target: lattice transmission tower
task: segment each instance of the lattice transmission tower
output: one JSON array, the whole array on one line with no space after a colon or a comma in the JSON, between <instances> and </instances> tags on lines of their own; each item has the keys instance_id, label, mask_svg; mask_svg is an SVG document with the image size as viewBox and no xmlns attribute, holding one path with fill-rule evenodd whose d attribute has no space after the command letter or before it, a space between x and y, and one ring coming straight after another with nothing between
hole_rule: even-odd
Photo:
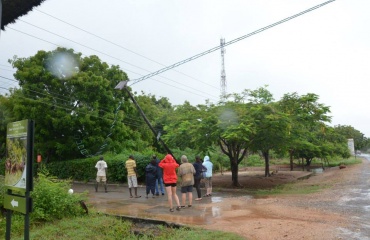
<instances>
[{"instance_id":1,"label":"lattice transmission tower","mask_svg":"<svg viewBox=\"0 0 370 240\"><path fill-rule=\"evenodd\" d=\"M225 100L226 94L226 77L225 68L224 59L224 55L226 52L225 48L224 47L225 43L225 39L223 38L221 38L220 41L221 59L221 79L220 83L221 89L221 100Z\"/></svg>"}]
</instances>

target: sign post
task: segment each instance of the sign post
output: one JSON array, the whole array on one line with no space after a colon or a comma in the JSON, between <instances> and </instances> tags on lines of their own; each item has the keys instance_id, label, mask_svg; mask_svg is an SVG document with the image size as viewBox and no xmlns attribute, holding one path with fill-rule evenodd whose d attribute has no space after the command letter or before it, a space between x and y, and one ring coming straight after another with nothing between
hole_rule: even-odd
<instances>
[{"instance_id":1,"label":"sign post","mask_svg":"<svg viewBox=\"0 0 370 240\"><path fill-rule=\"evenodd\" d=\"M25 214L24 239L29 240L29 214L32 210L32 200L30 197L30 193L33 189L33 155L34 133L34 121L30 120L23 120L21 121L9 123L7 127L7 136L6 140L7 156L5 164L5 186L6 192L4 196L4 208L7 209L6 226L6 239L10 239L11 227L11 216L13 211L19 212Z\"/></svg>"}]
</instances>

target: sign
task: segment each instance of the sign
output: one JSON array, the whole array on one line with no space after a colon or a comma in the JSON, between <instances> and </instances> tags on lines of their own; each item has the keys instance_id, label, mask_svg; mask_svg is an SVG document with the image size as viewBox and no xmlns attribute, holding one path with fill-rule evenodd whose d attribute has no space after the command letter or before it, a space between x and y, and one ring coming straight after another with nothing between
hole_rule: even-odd
<instances>
[{"instance_id":1,"label":"sign","mask_svg":"<svg viewBox=\"0 0 370 240\"><path fill-rule=\"evenodd\" d=\"M7 157L5 163L5 187L9 189L24 192L26 191L27 183L27 168L30 168L32 164L32 159L28 160L29 156L28 155L29 142L28 135L29 120L24 120L22 121L15 122L7 124L7 140L6 138Z\"/></svg>"},{"instance_id":2,"label":"sign","mask_svg":"<svg viewBox=\"0 0 370 240\"><path fill-rule=\"evenodd\" d=\"M24 231L24 239L29 240L29 227L30 229L29 213L32 212L32 199L29 192L33 190L33 156L34 134L34 121L30 120L21 120L23 121L14 122L7 124L7 132L6 145L7 155L5 161L5 176L4 187L7 191L4 195L4 208L8 210L6 216L6 233L5 240L11 240L11 220L12 212L15 211L23 213L25 218Z\"/></svg>"},{"instance_id":3,"label":"sign","mask_svg":"<svg viewBox=\"0 0 370 240\"><path fill-rule=\"evenodd\" d=\"M353 155L354 157L355 153L354 140L355 139L347 139L348 147L350 151L351 155Z\"/></svg>"},{"instance_id":4,"label":"sign","mask_svg":"<svg viewBox=\"0 0 370 240\"><path fill-rule=\"evenodd\" d=\"M26 206L26 197L24 197L13 195L5 194L4 197L4 208L9 209L13 211L21 212L21 213L25 214L28 212Z\"/></svg>"}]
</instances>

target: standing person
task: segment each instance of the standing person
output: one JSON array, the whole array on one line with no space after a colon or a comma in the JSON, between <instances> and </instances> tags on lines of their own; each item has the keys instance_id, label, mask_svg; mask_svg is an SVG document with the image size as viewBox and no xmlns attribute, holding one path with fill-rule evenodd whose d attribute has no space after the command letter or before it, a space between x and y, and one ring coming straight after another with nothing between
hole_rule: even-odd
<instances>
[{"instance_id":1,"label":"standing person","mask_svg":"<svg viewBox=\"0 0 370 240\"><path fill-rule=\"evenodd\" d=\"M202 161L200 157L201 156L196 156L195 161L193 164L194 168L196 172L194 176L194 185L196 189L197 193L197 197L195 200L197 201L202 200L201 190L200 185L202 177L202 170L203 168Z\"/></svg>"},{"instance_id":2,"label":"standing person","mask_svg":"<svg viewBox=\"0 0 370 240\"><path fill-rule=\"evenodd\" d=\"M179 168L178 173L179 175L182 179L181 183L182 203L181 208L185 208L186 204L186 195L188 195L188 200L189 202L188 207L192 207L192 200L193 196L192 192L194 183L194 175L196 172L195 168L194 168L193 164L189 163L187 157L184 155L182 155L181 160L182 163Z\"/></svg>"},{"instance_id":3,"label":"standing person","mask_svg":"<svg viewBox=\"0 0 370 240\"><path fill-rule=\"evenodd\" d=\"M95 167L97 170L97 174L95 188L96 193L98 190L98 186L100 182L103 182L105 191L107 194L107 177L106 179L107 171L107 164L104 160L103 156L100 156L100 158L98 162L96 163Z\"/></svg>"},{"instance_id":4,"label":"standing person","mask_svg":"<svg viewBox=\"0 0 370 240\"><path fill-rule=\"evenodd\" d=\"M178 168L179 164L175 161L172 155L168 154L167 154L163 160L159 163L159 165L163 170L163 179L166 191L168 197L168 201L170 206L170 212L174 211L172 198L174 198L176 202L177 205L176 210L180 211L180 204L179 199L176 193L177 179L176 168Z\"/></svg>"},{"instance_id":5,"label":"standing person","mask_svg":"<svg viewBox=\"0 0 370 240\"><path fill-rule=\"evenodd\" d=\"M146 197L147 199L150 191L152 194L152 198L156 197L155 196L155 185L157 176L157 172L156 159L151 159L151 162L147 165L145 169L146 175Z\"/></svg>"},{"instance_id":6,"label":"standing person","mask_svg":"<svg viewBox=\"0 0 370 240\"><path fill-rule=\"evenodd\" d=\"M203 196L206 197L212 196L212 173L213 165L211 161L210 160L209 156L205 156L204 158L203 165L207 170L205 175L205 180L206 194Z\"/></svg>"},{"instance_id":7,"label":"standing person","mask_svg":"<svg viewBox=\"0 0 370 240\"><path fill-rule=\"evenodd\" d=\"M139 198L142 196L138 196L137 193L137 185L138 187L137 180L137 175L136 163L133 156L131 155L130 155L128 160L126 161L125 166L127 170L127 178L130 195L130 198L133 198L132 192L132 188L134 188L135 192L135 198Z\"/></svg>"},{"instance_id":8,"label":"standing person","mask_svg":"<svg viewBox=\"0 0 370 240\"><path fill-rule=\"evenodd\" d=\"M162 195L164 195L163 175L163 172L161 167L159 167L159 163L160 161L155 154L151 157L156 160L157 172L157 176L155 184L155 192L156 196L159 196L159 190L160 190Z\"/></svg>"}]
</instances>

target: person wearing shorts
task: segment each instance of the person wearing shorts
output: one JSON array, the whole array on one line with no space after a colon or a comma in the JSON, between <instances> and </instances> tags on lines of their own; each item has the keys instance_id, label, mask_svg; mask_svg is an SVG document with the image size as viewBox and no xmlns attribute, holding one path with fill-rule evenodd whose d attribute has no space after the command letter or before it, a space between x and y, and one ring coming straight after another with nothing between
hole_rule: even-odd
<instances>
[{"instance_id":1,"label":"person wearing shorts","mask_svg":"<svg viewBox=\"0 0 370 240\"><path fill-rule=\"evenodd\" d=\"M177 177L176 170L179 166L179 165L175 160L171 154L167 154L164 159L163 158L159 164L158 164L163 170L163 179L167 195L169 206L170 204L170 212L174 212L173 203L173 198L174 198L177 205L176 210L180 211L181 206L180 205L179 199L176 193L177 183Z\"/></svg>"},{"instance_id":2,"label":"person wearing shorts","mask_svg":"<svg viewBox=\"0 0 370 240\"><path fill-rule=\"evenodd\" d=\"M189 163L187 158L184 154L181 158L182 163L179 168L178 173L181 178L181 183L182 203L181 208L186 208L186 196L188 196L188 199L189 203L187 206L190 207L192 206L192 202L193 194L192 194L194 182L194 176L196 172L195 168L194 168L193 164Z\"/></svg>"},{"instance_id":3,"label":"person wearing shorts","mask_svg":"<svg viewBox=\"0 0 370 240\"><path fill-rule=\"evenodd\" d=\"M107 192L107 180L106 176L107 172L107 164L104 160L103 156L100 156L100 158L98 162L96 163L95 167L97 170L97 174L95 186L95 190L97 193L98 189L98 186L100 182L103 182L104 186L105 192Z\"/></svg>"},{"instance_id":4,"label":"person wearing shorts","mask_svg":"<svg viewBox=\"0 0 370 240\"><path fill-rule=\"evenodd\" d=\"M137 180L137 174L136 163L133 156L131 155L130 155L128 160L126 161L125 166L127 170L127 179L130 196L130 198L133 198L132 192L132 188L134 188L135 194L135 198L139 198L142 196L138 196L137 193L137 189L138 185Z\"/></svg>"}]
</instances>

